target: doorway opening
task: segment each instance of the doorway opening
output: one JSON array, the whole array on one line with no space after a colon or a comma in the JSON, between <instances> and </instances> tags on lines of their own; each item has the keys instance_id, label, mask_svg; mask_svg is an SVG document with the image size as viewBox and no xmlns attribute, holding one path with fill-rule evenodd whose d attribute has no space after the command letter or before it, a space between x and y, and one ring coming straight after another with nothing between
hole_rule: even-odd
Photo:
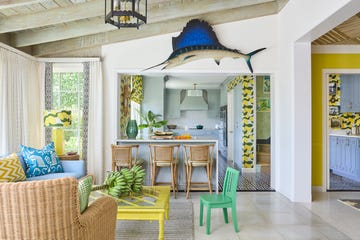
<instances>
[{"instance_id":1,"label":"doorway opening","mask_svg":"<svg viewBox=\"0 0 360 240\"><path fill-rule=\"evenodd\" d=\"M246 82L240 81L236 84L230 84L234 87L227 93L228 125L228 148L227 159L222 160L220 155L219 162L219 173L225 173L226 166L231 166L241 171L238 187L238 191L274 191L271 187L271 106L270 75L251 77L254 81Z\"/></svg>"},{"instance_id":2,"label":"doorway opening","mask_svg":"<svg viewBox=\"0 0 360 240\"><path fill-rule=\"evenodd\" d=\"M327 173L327 191L360 191L360 113L360 98L359 94L360 88L360 73L353 72L355 70L347 71L343 70L339 72L330 72L324 75L327 88L326 87L327 124L327 145L328 153L326 169Z\"/></svg>"}]
</instances>

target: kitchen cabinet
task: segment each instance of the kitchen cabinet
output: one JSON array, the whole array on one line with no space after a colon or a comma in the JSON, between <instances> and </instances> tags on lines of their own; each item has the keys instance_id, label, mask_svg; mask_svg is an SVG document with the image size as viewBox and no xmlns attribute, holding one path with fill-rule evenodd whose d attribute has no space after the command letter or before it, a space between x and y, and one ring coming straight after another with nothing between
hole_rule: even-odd
<instances>
[{"instance_id":1,"label":"kitchen cabinet","mask_svg":"<svg viewBox=\"0 0 360 240\"><path fill-rule=\"evenodd\" d=\"M340 104L340 112L360 112L360 94L358 94L360 91L360 75L358 74L342 74L340 78L341 82L340 87L341 91L340 92L341 97Z\"/></svg>"},{"instance_id":2,"label":"kitchen cabinet","mask_svg":"<svg viewBox=\"0 0 360 240\"><path fill-rule=\"evenodd\" d=\"M219 118L220 116L219 107L220 109L220 90L218 89L210 89L212 90L207 90L208 94L208 107L209 105L208 112L208 116L212 118Z\"/></svg>"},{"instance_id":3,"label":"kitchen cabinet","mask_svg":"<svg viewBox=\"0 0 360 240\"><path fill-rule=\"evenodd\" d=\"M165 113L164 115L165 119L172 118L180 118L180 89L166 89L165 92L165 102L164 100L165 108Z\"/></svg>"},{"instance_id":4,"label":"kitchen cabinet","mask_svg":"<svg viewBox=\"0 0 360 240\"><path fill-rule=\"evenodd\" d=\"M335 174L360 182L360 137L334 136L330 136L329 143L330 166L330 170Z\"/></svg>"}]
</instances>

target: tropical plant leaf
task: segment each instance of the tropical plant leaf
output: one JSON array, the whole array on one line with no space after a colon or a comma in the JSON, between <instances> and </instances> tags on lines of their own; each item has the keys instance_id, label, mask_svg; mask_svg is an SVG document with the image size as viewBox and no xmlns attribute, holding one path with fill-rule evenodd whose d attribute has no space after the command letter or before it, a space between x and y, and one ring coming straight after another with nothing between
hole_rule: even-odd
<instances>
[{"instance_id":1,"label":"tropical plant leaf","mask_svg":"<svg viewBox=\"0 0 360 240\"><path fill-rule=\"evenodd\" d=\"M147 127L159 128L167 124L167 121L163 120L161 121L157 121L155 120L163 115L159 114L155 114L150 110L149 110L146 115L140 113L140 116L143 122L147 122L142 124L138 125L139 129L149 128Z\"/></svg>"},{"instance_id":2,"label":"tropical plant leaf","mask_svg":"<svg viewBox=\"0 0 360 240\"><path fill-rule=\"evenodd\" d=\"M141 124L137 126L140 128L138 129L143 129L149 127L149 125L147 124Z\"/></svg>"}]
</instances>

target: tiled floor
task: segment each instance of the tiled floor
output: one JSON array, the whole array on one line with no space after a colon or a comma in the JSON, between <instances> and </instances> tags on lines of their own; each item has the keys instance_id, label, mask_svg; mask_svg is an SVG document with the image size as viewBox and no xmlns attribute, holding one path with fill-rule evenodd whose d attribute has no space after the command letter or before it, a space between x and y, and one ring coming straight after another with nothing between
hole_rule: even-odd
<instances>
[{"instance_id":1,"label":"tiled floor","mask_svg":"<svg viewBox=\"0 0 360 240\"><path fill-rule=\"evenodd\" d=\"M194 210L195 236L196 240L218 239L225 240L290 240L294 239L305 240L346 240L350 239L355 240L360 240L360 212L337 201L340 198L360 198L360 193L352 192L343 192L313 193L313 197L314 201L310 204L293 203L278 193L274 192L237 192L237 214L239 226L239 232L235 234L231 219L231 215L229 215L230 221L229 225L224 223L221 209L212 209L211 234L205 235L205 226L199 228L199 192L193 192L190 199L193 203ZM180 192L177 199L185 199L184 193ZM206 213L203 220L205 225Z\"/></svg>"},{"instance_id":2,"label":"tiled floor","mask_svg":"<svg viewBox=\"0 0 360 240\"><path fill-rule=\"evenodd\" d=\"M240 172L239 181L237 190L240 191L274 191L270 186L270 165L266 165L262 166L255 172L249 172L243 173L239 167L235 163L235 166L230 166L241 171ZM222 183L223 183L226 170L226 168L228 165L226 158L222 156L219 153L219 190L223 189L222 188Z\"/></svg>"},{"instance_id":3,"label":"tiled floor","mask_svg":"<svg viewBox=\"0 0 360 240\"><path fill-rule=\"evenodd\" d=\"M351 191L355 190L360 191L360 182L355 181L338 175L331 173L330 174L330 186L329 190L353 190Z\"/></svg>"}]
</instances>

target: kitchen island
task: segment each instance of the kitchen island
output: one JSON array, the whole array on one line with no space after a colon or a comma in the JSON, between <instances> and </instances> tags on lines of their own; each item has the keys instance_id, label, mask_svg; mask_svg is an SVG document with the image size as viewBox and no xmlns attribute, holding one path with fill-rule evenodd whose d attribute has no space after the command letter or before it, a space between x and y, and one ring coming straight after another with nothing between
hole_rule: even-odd
<instances>
[{"instance_id":1,"label":"kitchen island","mask_svg":"<svg viewBox=\"0 0 360 240\"><path fill-rule=\"evenodd\" d=\"M331 171L335 174L355 181L360 182L360 135L349 135L345 134L339 131L339 133L333 133L329 134L329 166Z\"/></svg>"},{"instance_id":2,"label":"kitchen island","mask_svg":"<svg viewBox=\"0 0 360 240\"><path fill-rule=\"evenodd\" d=\"M216 138L203 136L197 136L190 139L126 139L128 138L120 139L116 139L115 143L118 145L125 144L139 144L139 149L138 158L144 160L143 167L146 171L145 185L151 185L151 171L151 167L149 157L149 151L148 144L180 144L179 154L178 175L178 186L179 190L185 190L185 184L186 180L185 173L183 145L186 144L215 144L214 152L212 157L213 159L213 169L212 188L218 193L218 181L219 177L218 168L218 141ZM192 176L192 180L198 182L203 182L207 180L206 173L203 169L196 168L193 172ZM171 182L170 169L167 168L163 169L161 168L159 172L157 177L157 181L162 182Z\"/></svg>"}]
</instances>

